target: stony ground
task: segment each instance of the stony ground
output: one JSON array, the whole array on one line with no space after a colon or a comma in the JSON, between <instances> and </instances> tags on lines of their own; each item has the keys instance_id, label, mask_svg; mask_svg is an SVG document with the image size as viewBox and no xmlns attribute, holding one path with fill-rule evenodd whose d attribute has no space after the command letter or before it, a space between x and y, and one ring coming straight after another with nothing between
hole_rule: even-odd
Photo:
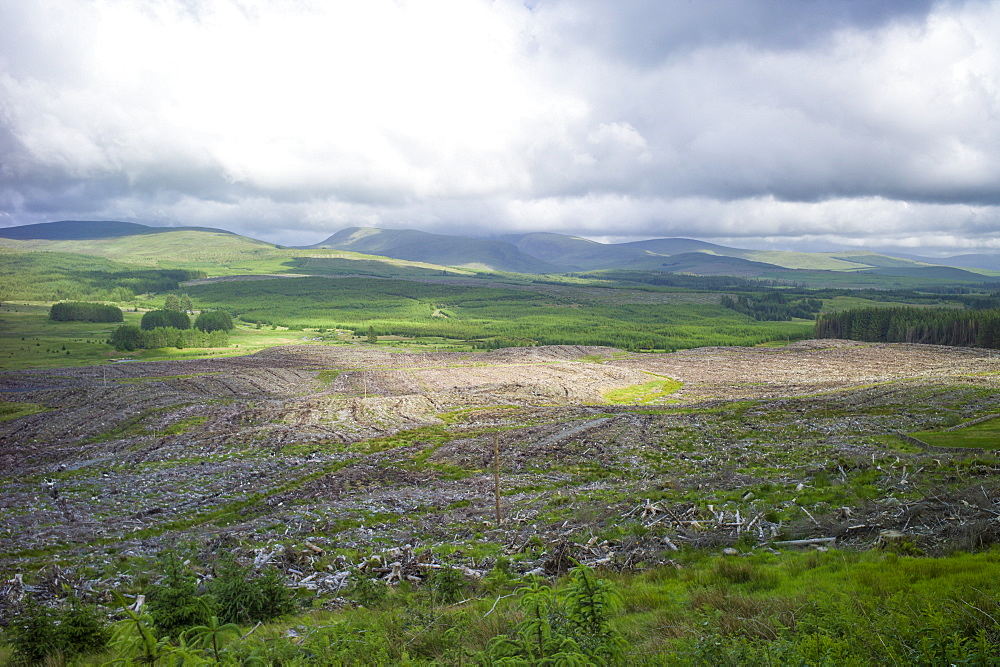
<instances>
[{"instance_id":1,"label":"stony ground","mask_svg":"<svg viewBox=\"0 0 1000 667\"><path fill-rule=\"evenodd\" d=\"M308 585L362 554L391 551L398 563L415 562L412 549L427 546L473 570L504 554L524 569L560 570L573 559L625 567L666 560L683 545L761 545L793 539L831 538L863 548L899 531L914 549L935 549L946 543L984 545L997 535L1000 464L992 452L923 450L898 434L950 426L1000 413L1000 359L983 350L818 340L776 348L707 348L667 354L631 354L608 348L562 346L506 349L478 354L401 352L371 345L281 347L238 359L135 363L0 374L0 401L39 404L47 410L0 423L0 572L31 569L58 561L112 566L116 557L149 555L187 541L209 551L226 542L278 559ZM667 378L683 383L677 393L649 404L609 405L605 392ZM502 524L496 526L494 449L498 450Z\"/></svg>"}]
</instances>

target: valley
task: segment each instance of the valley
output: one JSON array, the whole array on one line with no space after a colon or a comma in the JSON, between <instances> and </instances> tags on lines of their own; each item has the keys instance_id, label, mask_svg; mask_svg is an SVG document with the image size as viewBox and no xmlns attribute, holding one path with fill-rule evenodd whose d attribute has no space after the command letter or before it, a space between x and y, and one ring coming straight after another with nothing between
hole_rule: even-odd
<instances>
[{"instance_id":1,"label":"valley","mask_svg":"<svg viewBox=\"0 0 1000 667\"><path fill-rule=\"evenodd\" d=\"M214 606L239 565L239 588L272 578L285 605L232 637L221 655L233 662L487 664L536 650L514 645L530 621L583 654L620 663L741 664L962 660L994 654L1000 638L997 577L1000 573L1000 355L984 347L877 342L889 333L992 342L998 300L994 275L867 254L757 253L681 239L610 245L548 234L481 243L350 229L313 248L283 248L212 229L155 230L125 223L57 224L7 237L0 258L0 622L12 647L35 602L54 613L85 603L118 634L83 664L116 660L209 660L208 649L165 634L138 653L142 601L168 583ZM183 298L191 315L221 310L234 320L222 343L115 350L112 334ZM50 320L48 307L62 299L117 304L123 324ZM566 624L581 599L609 605L600 631ZM557 273L515 273L487 264L488 255L529 268ZM890 307L915 317L907 332L880 315ZM812 338L822 322L860 340ZM435 244L452 266L409 258L432 255Z\"/></svg>"}]
</instances>

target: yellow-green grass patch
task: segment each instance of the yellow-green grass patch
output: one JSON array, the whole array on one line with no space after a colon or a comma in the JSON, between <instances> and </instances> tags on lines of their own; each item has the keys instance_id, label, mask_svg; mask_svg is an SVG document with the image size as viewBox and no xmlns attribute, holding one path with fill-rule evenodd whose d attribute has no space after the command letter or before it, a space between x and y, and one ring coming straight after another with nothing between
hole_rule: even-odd
<instances>
[{"instance_id":1,"label":"yellow-green grass patch","mask_svg":"<svg viewBox=\"0 0 1000 667\"><path fill-rule=\"evenodd\" d=\"M656 380L645 383L607 391L603 395L606 402L614 404L647 404L656 402L674 393L682 386L681 382L670 379Z\"/></svg>"},{"instance_id":2,"label":"yellow-green grass patch","mask_svg":"<svg viewBox=\"0 0 1000 667\"><path fill-rule=\"evenodd\" d=\"M949 431L933 431L917 432L910 435L929 445L943 447L960 447L986 449L992 450L1000 448L1000 417L979 423Z\"/></svg>"}]
</instances>

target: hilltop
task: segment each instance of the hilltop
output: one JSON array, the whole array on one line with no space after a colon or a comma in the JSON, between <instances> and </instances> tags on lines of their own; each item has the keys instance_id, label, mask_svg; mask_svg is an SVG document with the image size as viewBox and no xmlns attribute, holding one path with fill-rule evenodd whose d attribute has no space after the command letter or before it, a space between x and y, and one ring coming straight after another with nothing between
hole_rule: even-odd
<instances>
[{"instance_id":1,"label":"hilltop","mask_svg":"<svg viewBox=\"0 0 1000 667\"><path fill-rule=\"evenodd\" d=\"M196 231L225 234L235 234L221 229L198 227L155 227L135 223L116 221L55 221L57 222L41 223L12 227L0 228L0 238L24 240L83 240L116 238L139 235L167 233L181 231Z\"/></svg>"}]
</instances>

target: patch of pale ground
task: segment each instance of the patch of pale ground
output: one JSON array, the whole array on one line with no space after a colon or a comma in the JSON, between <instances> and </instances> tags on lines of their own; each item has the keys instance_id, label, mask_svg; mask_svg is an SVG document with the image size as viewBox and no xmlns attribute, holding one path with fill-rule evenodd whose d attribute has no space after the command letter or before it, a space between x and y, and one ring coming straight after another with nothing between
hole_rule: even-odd
<instances>
[{"instance_id":1,"label":"patch of pale ground","mask_svg":"<svg viewBox=\"0 0 1000 667\"><path fill-rule=\"evenodd\" d=\"M670 377L685 383L675 397L687 401L696 401L711 398L735 399L774 398L807 394L910 379L1000 374L1000 354L992 350L925 345L866 343L838 340L807 340L776 348L700 348L668 354L636 355L606 364ZM998 378L982 377L983 382L998 386Z\"/></svg>"}]
</instances>

